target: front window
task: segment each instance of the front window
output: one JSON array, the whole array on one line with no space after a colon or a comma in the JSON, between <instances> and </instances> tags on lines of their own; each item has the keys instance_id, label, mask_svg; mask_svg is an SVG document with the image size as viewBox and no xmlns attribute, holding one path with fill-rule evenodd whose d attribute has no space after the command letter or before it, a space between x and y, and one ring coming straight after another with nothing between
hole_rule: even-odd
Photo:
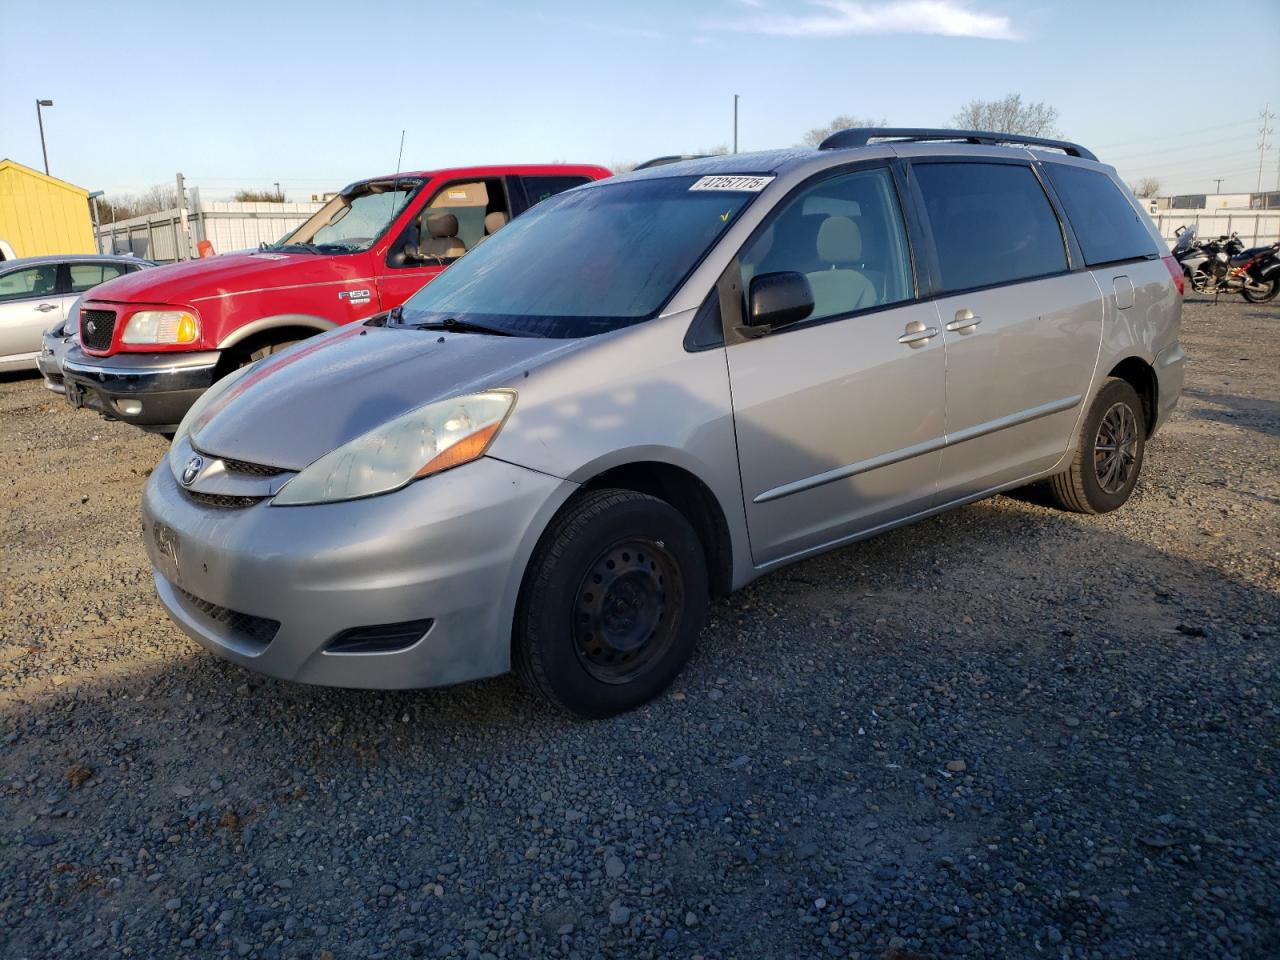
<instances>
[{"instance_id":1,"label":"front window","mask_svg":"<svg viewBox=\"0 0 1280 960\"><path fill-rule=\"evenodd\" d=\"M652 318L756 193L696 188L700 178L689 176L602 184L554 196L518 217L406 302L401 317L408 326L452 319L477 323L517 335L556 338L589 336Z\"/></svg>"},{"instance_id":2,"label":"front window","mask_svg":"<svg viewBox=\"0 0 1280 960\"><path fill-rule=\"evenodd\" d=\"M422 180L401 178L392 180L366 182L353 185L329 201L306 222L269 249L299 252L334 254L366 251L379 239L422 185Z\"/></svg>"}]
</instances>

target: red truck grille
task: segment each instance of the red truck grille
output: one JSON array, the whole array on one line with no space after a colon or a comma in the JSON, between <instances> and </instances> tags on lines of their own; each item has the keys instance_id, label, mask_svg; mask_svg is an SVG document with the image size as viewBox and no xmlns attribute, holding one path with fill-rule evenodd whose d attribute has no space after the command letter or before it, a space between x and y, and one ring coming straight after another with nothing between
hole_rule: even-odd
<instances>
[{"instance_id":1,"label":"red truck grille","mask_svg":"<svg viewBox=\"0 0 1280 960\"><path fill-rule=\"evenodd\" d=\"M116 318L115 311L103 310L82 309L80 319L80 329L82 345L92 350L107 351L111 346Z\"/></svg>"}]
</instances>

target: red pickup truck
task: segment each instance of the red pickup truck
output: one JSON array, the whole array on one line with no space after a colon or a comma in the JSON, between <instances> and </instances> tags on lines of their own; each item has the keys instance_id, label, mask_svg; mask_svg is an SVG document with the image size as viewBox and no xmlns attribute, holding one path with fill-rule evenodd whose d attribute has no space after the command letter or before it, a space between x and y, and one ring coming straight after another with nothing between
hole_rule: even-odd
<instances>
[{"instance_id":1,"label":"red pickup truck","mask_svg":"<svg viewBox=\"0 0 1280 960\"><path fill-rule=\"evenodd\" d=\"M96 287L80 306L80 349L70 352L63 364L68 401L154 432L171 433L200 394L225 373L309 336L398 306L448 265L519 213L550 195L611 174L601 166L556 164L470 167L378 177L351 184L275 245L256 251L182 262L125 276Z\"/></svg>"}]
</instances>

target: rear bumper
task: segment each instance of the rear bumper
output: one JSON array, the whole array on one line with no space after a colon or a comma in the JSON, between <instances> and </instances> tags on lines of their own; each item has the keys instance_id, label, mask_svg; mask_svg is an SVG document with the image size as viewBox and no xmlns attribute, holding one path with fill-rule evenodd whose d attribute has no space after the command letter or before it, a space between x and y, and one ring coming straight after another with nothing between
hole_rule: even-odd
<instances>
[{"instance_id":1,"label":"rear bumper","mask_svg":"<svg viewBox=\"0 0 1280 960\"><path fill-rule=\"evenodd\" d=\"M61 367L68 398L73 405L88 407L111 419L118 419L154 432L172 432L195 401L214 381L221 353L217 351L163 354L125 354L102 358L89 357L74 347L63 361Z\"/></svg>"}]
</instances>

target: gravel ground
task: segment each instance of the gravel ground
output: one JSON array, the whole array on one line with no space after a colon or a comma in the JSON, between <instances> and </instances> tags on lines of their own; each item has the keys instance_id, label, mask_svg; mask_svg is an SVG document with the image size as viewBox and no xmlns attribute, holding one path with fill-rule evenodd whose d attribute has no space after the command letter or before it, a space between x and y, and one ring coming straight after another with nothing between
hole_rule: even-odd
<instances>
[{"instance_id":1,"label":"gravel ground","mask_svg":"<svg viewBox=\"0 0 1280 960\"><path fill-rule=\"evenodd\" d=\"M1184 328L1189 380L1179 413L1151 448L1136 499L1118 513L1089 519L1050 510L1033 495L1000 497L776 573L716 606L695 658L669 695L629 716L589 724L550 712L509 677L445 690L387 694L326 690L266 681L204 654L169 623L153 596L136 507L146 473L165 451L162 441L67 408L31 378L0 379L0 474L4 543L0 591L0 953L7 957L869 957L1273 957L1280 953L1280 669L1280 308L1188 303Z\"/></svg>"}]
</instances>

